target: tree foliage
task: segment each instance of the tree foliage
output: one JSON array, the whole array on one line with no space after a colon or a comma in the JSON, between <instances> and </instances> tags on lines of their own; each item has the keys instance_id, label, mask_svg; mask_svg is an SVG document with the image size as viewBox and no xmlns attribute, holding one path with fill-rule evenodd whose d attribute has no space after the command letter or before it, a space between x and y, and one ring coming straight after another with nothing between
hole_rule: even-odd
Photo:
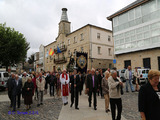
<instances>
[{"instance_id":1,"label":"tree foliage","mask_svg":"<svg viewBox=\"0 0 160 120\"><path fill-rule=\"evenodd\" d=\"M30 47L29 48L29 44L30 43L26 42L26 39L22 33L18 33L20 32L14 30L14 28L6 27L6 26L5 22L4 24L0 24L0 62L4 67L5 65L7 70L8 66L19 63L19 62L24 61L27 57L27 51L28 51Z\"/></svg>"},{"instance_id":2,"label":"tree foliage","mask_svg":"<svg viewBox=\"0 0 160 120\"><path fill-rule=\"evenodd\" d=\"M34 62L34 54L32 54L28 59L28 63L31 64L35 63Z\"/></svg>"}]
</instances>

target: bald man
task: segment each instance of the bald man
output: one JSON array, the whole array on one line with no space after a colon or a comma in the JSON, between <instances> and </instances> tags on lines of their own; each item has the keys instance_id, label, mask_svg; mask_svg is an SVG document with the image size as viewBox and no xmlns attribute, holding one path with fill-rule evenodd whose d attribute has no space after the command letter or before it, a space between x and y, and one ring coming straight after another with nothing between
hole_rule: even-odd
<instances>
[{"instance_id":1,"label":"bald man","mask_svg":"<svg viewBox=\"0 0 160 120\"><path fill-rule=\"evenodd\" d=\"M95 69L92 68L91 72L92 73L88 75L87 84L87 90L89 93L89 98L88 99L89 103L89 107L91 107L92 95L93 92L94 100L94 110L97 110L96 105L97 107L97 101L96 94L99 89L98 88L99 83L98 82L98 77L95 73Z\"/></svg>"}]
</instances>

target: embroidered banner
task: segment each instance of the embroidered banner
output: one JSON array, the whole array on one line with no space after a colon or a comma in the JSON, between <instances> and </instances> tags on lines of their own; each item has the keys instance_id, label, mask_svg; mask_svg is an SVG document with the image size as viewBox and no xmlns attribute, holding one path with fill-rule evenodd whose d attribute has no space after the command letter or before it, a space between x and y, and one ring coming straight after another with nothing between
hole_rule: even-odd
<instances>
[{"instance_id":1,"label":"embroidered banner","mask_svg":"<svg viewBox=\"0 0 160 120\"><path fill-rule=\"evenodd\" d=\"M87 57L88 59L87 55L88 57L87 53L81 52L76 52L77 58L77 64L76 65L78 69L77 71L82 73L85 72L86 74L87 68L87 61L88 61Z\"/></svg>"}]
</instances>

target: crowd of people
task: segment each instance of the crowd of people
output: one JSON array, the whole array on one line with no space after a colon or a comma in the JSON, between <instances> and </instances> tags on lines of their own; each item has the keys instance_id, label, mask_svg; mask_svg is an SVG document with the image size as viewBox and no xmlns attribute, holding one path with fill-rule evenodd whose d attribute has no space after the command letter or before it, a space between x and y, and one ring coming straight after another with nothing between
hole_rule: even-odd
<instances>
[{"instance_id":1,"label":"crowd of people","mask_svg":"<svg viewBox=\"0 0 160 120\"><path fill-rule=\"evenodd\" d=\"M92 94L93 96L93 106L94 110L97 110L97 95L104 99L104 109L106 113L111 112L112 120L121 120L122 106L122 100L120 96L124 94L123 90L124 84L121 80L116 68L110 69L108 68L103 74L102 69L95 70L93 67L91 70L87 70L87 73L79 73L75 68L73 72L67 72L65 68L62 72L38 72L30 74L24 73L21 79L17 74L12 74L7 83L8 96L11 102L10 107L12 107L14 112L16 109L16 101L19 109L20 107L21 103L21 94L24 101L25 106L26 104L26 109L29 110L33 101L33 96L37 103L37 107L43 105L43 98L45 94L47 94L49 88L49 93L51 97L56 96L63 99L62 100L65 107L68 103L69 93L71 98L70 107L74 106L76 110L79 110L79 95L83 95L83 89L86 96L88 99L88 104L90 108L92 105ZM126 83L125 84L126 88L126 92L129 92L128 88L128 84L129 84L132 92L139 91L139 95L138 99L139 103L138 105L141 116L144 120L154 120L153 118L159 117L160 118L159 114L160 108L160 89L159 80L160 72L155 70L150 70L148 74L149 82L144 86L139 88L139 83L138 81L140 77L136 67L133 75L131 67L129 65L124 74ZM132 82L135 78L135 87L134 89Z\"/></svg>"},{"instance_id":2,"label":"crowd of people","mask_svg":"<svg viewBox=\"0 0 160 120\"><path fill-rule=\"evenodd\" d=\"M17 74L12 73L9 79L8 79L6 88L8 91L8 95L11 102L10 107L14 109L11 111L16 111L16 102L19 109L20 108L21 102L21 98L25 99L24 100L24 104L26 105L26 109L29 110L31 107L32 102L33 104L33 97L35 101L36 99L37 101L37 107L40 107L38 106L43 105L43 98L44 94L48 94L47 93L48 86L50 86L50 96L54 96L54 87L56 87L56 89L57 97L61 97L61 89L60 74L58 73L50 72L44 73L46 72L39 72L28 74L25 71L22 75L22 77Z\"/></svg>"}]
</instances>

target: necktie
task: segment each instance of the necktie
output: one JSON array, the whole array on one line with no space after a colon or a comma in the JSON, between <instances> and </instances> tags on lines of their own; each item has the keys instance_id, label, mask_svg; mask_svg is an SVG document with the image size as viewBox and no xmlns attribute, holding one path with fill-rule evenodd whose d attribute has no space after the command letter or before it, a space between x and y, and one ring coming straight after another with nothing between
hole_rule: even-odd
<instances>
[{"instance_id":1,"label":"necktie","mask_svg":"<svg viewBox=\"0 0 160 120\"><path fill-rule=\"evenodd\" d=\"M94 87L94 76L92 76L93 82L93 89Z\"/></svg>"}]
</instances>

